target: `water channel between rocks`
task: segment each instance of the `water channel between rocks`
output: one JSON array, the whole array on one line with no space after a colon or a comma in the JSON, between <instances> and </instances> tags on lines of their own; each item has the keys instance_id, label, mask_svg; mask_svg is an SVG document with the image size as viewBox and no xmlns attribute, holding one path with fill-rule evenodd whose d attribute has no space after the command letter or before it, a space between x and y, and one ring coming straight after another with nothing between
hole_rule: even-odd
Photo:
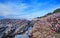
<instances>
[{"instance_id":1,"label":"water channel between rocks","mask_svg":"<svg viewBox=\"0 0 60 38\"><path fill-rule=\"evenodd\" d=\"M29 27L25 33L20 35L16 35L15 38L29 38L28 34L29 32L32 28L33 27Z\"/></svg>"}]
</instances>

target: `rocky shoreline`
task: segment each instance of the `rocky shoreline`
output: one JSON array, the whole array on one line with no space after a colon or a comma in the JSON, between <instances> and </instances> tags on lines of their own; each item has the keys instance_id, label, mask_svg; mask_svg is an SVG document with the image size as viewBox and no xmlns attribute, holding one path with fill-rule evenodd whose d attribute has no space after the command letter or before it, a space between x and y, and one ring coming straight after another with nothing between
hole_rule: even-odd
<instances>
[{"instance_id":1,"label":"rocky shoreline","mask_svg":"<svg viewBox=\"0 0 60 38\"><path fill-rule=\"evenodd\" d=\"M56 13L48 16L44 18L38 19L38 18L33 20L33 27L31 31L29 33L29 37L32 38L60 38L60 12L58 13Z\"/></svg>"},{"instance_id":2,"label":"rocky shoreline","mask_svg":"<svg viewBox=\"0 0 60 38\"><path fill-rule=\"evenodd\" d=\"M32 28L27 34L29 38L60 38L60 11L59 10L55 10L53 13L50 13L42 17L36 18L30 21L25 19L21 20L23 19L0 19L0 38L13 38L17 35L24 34L27 30L28 32L29 27L33 27Z\"/></svg>"},{"instance_id":3,"label":"rocky shoreline","mask_svg":"<svg viewBox=\"0 0 60 38\"><path fill-rule=\"evenodd\" d=\"M9 38L7 37L11 38L15 36L16 35L26 33L24 32L28 29L30 21L26 20L14 19L1 19L0 22L0 38Z\"/></svg>"}]
</instances>

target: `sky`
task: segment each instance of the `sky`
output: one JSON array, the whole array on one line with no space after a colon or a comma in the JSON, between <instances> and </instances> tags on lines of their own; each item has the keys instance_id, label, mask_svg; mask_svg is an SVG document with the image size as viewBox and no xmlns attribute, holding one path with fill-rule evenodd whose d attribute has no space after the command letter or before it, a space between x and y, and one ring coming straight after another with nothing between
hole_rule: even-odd
<instances>
[{"instance_id":1,"label":"sky","mask_svg":"<svg viewBox=\"0 0 60 38\"><path fill-rule=\"evenodd\" d=\"M38 17L40 17L50 12L53 12L55 9L60 8L60 0L0 0L0 19L3 18L14 18L21 19L19 18L32 19Z\"/></svg>"}]
</instances>

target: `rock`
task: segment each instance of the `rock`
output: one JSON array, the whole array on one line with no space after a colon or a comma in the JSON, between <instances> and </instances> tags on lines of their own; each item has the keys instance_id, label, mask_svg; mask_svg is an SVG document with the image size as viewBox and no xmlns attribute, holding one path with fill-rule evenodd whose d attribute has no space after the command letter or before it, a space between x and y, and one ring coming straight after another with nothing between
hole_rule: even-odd
<instances>
[{"instance_id":1,"label":"rock","mask_svg":"<svg viewBox=\"0 0 60 38\"><path fill-rule=\"evenodd\" d=\"M29 26L30 21L26 20L14 19L1 19L0 22L0 38L11 38L15 36L15 35L22 34L26 31Z\"/></svg>"},{"instance_id":2,"label":"rock","mask_svg":"<svg viewBox=\"0 0 60 38\"><path fill-rule=\"evenodd\" d=\"M60 13L56 13L51 15L50 15L46 17L44 17L40 19L37 18L33 20L33 27L31 31L30 31L28 35L29 35L30 38L60 38Z\"/></svg>"}]
</instances>

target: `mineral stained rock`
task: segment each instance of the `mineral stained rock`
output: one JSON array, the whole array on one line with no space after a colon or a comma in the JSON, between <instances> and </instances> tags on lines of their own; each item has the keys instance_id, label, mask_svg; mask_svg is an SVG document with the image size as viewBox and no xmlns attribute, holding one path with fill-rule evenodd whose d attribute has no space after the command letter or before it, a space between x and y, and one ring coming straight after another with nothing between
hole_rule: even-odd
<instances>
[{"instance_id":1,"label":"mineral stained rock","mask_svg":"<svg viewBox=\"0 0 60 38\"><path fill-rule=\"evenodd\" d=\"M0 38L13 38L15 35L24 33L27 29L29 26L30 21L26 20L14 19L0 19Z\"/></svg>"},{"instance_id":2,"label":"mineral stained rock","mask_svg":"<svg viewBox=\"0 0 60 38\"><path fill-rule=\"evenodd\" d=\"M41 18L37 18L33 19L33 27L31 31L29 33L29 37L32 38L60 38L60 11L59 13L55 13L45 17Z\"/></svg>"}]
</instances>

